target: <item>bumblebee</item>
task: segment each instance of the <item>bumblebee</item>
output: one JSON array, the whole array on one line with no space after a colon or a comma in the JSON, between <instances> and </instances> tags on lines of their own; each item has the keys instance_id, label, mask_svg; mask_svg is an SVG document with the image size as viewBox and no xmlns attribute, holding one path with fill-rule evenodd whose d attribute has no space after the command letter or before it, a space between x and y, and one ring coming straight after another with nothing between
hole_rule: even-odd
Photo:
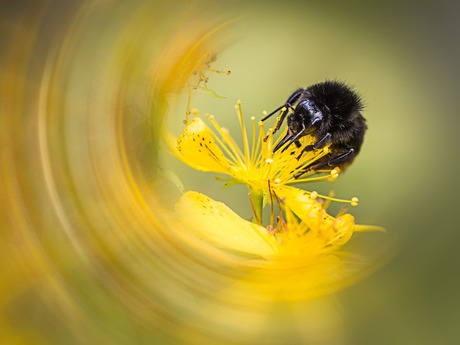
<instances>
[{"instance_id":1,"label":"bumblebee","mask_svg":"<svg viewBox=\"0 0 460 345\"><path fill-rule=\"evenodd\" d=\"M328 154L306 167L297 177L311 171L328 170L338 167L343 170L352 163L361 148L367 127L365 118L362 116L363 104L359 95L344 83L336 81L327 81L315 84L304 89L300 88L293 93L285 103L263 118L263 122L281 110L280 119L274 129L273 134L278 130L287 116L288 133L274 148L274 153L284 146L283 151L294 143L299 147L301 146L299 140L302 136L311 135L316 139L315 143L304 148L299 157L306 152L321 149L330 144Z\"/></svg>"}]
</instances>

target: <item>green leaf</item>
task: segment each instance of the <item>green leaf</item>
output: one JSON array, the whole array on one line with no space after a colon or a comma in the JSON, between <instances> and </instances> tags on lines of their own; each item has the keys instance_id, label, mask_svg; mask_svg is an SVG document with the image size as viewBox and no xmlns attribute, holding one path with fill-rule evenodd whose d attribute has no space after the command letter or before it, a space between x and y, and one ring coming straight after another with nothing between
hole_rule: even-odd
<instances>
[{"instance_id":1,"label":"green leaf","mask_svg":"<svg viewBox=\"0 0 460 345\"><path fill-rule=\"evenodd\" d=\"M216 98L225 98L225 97L218 94L214 91L210 89L203 87L198 86L193 88L195 90L206 94Z\"/></svg>"}]
</instances>

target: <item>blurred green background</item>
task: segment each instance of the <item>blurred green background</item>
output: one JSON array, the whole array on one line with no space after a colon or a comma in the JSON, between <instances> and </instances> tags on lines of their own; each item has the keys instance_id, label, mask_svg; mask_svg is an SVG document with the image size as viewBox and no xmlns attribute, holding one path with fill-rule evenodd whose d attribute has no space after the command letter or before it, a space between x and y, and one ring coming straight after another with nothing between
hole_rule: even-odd
<instances>
[{"instance_id":1,"label":"blurred green background","mask_svg":"<svg viewBox=\"0 0 460 345\"><path fill-rule=\"evenodd\" d=\"M362 96L366 105L365 113L369 127L362 150L355 162L334 184L324 183L305 187L327 194L331 188L342 198L360 197L359 207L350 210L358 223L379 225L388 229L388 234L374 239L372 251L385 265L370 277L337 295L345 330L345 344L452 344L457 342L460 317L460 280L457 249L460 238L454 216L457 196L458 147L455 136L460 124L457 110L459 41L458 2L443 1L387 1L383 2L351 1L306 2L302 1L254 1L243 3L198 2L203 9L216 8L240 19L225 29L230 40L212 67L233 71L231 76L218 75L210 77L209 88L227 97L223 100L196 93L192 95L192 107L215 115L219 123L238 133L233 105L241 98L245 119L254 116L259 119L263 110L269 111L280 105L294 89L327 79L343 80L354 86ZM48 36L32 50L23 51L40 60L29 66L28 75L39 76L53 39L65 32L78 8L78 2L54 2L2 1L1 26L2 64L9 52L32 43L15 39L18 28L37 23L37 15L45 19ZM199 173L164 155L164 166L177 172L187 190L194 189L227 203L245 218L251 215L245 188L236 186L231 196L220 191L221 182L213 180L212 175ZM117 19L127 17L141 2L126 3L108 0L91 2L100 9L106 9L108 17L99 24L102 28L108 23L111 13L123 13ZM163 18L166 31L170 22L185 15L190 8L179 0L165 5L158 5L159 12L169 13ZM179 98L170 114L169 125L180 131L186 97L185 93ZM87 37L98 41L97 32L93 34ZM2 112L1 117L13 115Z\"/></svg>"}]
</instances>

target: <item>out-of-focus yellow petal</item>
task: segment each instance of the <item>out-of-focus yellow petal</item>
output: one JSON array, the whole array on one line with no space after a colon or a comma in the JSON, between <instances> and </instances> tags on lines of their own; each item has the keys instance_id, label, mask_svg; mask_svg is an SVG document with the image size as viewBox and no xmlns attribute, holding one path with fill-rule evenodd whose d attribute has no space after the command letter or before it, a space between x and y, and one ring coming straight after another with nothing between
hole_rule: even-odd
<instances>
[{"instance_id":1,"label":"out-of-focus yellow petal","mask_svg":"<svg viewBox=\"0 0 460 345\"><path fill-rule=\"evenodd\" d=\"M229 174L230 166L227 159L213 138L208 126L199 118L195 118L189 122L184 131L178 138L176 150L177 156L187 164L198 170Z\"/></svg>"},{"instance_id":2,"label":"out-of-focus yellow petal","mask_svg":"<svg viewBox=\"0 0 460 345\"><path fill-rule=\"evenodd\" d=\"M206 240L214 243L221 247L260 256L272 256L277 251L277 243L274 237L268 233L264 227L245 220L238 215L222 203L213 200L197 192L189 191L183 195L176 206L176 211L180 221L186 225L187 229L193 231L199 236Z\"/></svg>"}]
</instances>

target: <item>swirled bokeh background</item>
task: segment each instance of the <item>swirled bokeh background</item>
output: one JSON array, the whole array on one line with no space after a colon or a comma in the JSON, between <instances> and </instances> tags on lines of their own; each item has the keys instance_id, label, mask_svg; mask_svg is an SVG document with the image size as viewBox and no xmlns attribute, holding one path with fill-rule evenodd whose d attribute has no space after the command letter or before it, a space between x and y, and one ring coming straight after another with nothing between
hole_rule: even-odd
<instances>
[{"instance_id":1,"label":"swirled bokeh background","mask_svg":"<svg viewBox=\"0 0 460 345\"><path fill-rule=\"evenodd\" d=\"M455 99L458 89L458 5L447 1L325 2L254 2L225 4L219 1L127 1L109 0L79 1L24 1L1 2L0 194L1 238L0 267L0 342L6 344L146 344L207 343L410 344L453 343L460 314L457 245L459 239L455 217L458 165L455 136L459 123ZM175 235L165 208L174 204L182 188L198 190L228 204L245 218L251 215L246 193L236 187L233 193L222 194L220 182L188 168L157 148L162 120L176 133L182 129L187 100L183 83L199 62L193 55L203 49L217 52L216 68L232 70L232 75L210 75L209 88L227 97L220 99L193 92L191 106L218 116L221 124L235 129L233 105L240 98L246 115L259 117L262 111L275 108L296 88L326 79L346 80L357 88L365 100L369 129L362 152L351 168L332 185L338 195L346 198L358 195L361 205L352 210L359 223L379 224L389 232L365 243L380 270L357 285L327 299L278 303L247 299L229 287L242 273L184 244ZM327 195L331 184L313 186Z\"/></svg>"}]
</instances>

